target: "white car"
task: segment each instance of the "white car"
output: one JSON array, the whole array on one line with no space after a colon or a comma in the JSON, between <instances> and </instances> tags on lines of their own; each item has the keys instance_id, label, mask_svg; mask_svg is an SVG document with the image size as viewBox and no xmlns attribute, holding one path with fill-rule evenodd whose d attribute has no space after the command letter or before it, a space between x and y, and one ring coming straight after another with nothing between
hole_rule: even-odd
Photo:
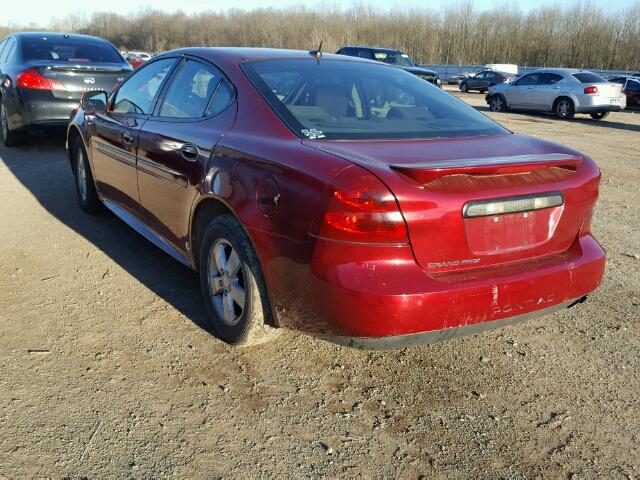
<instances>
[{"instance_id":1,"label":"white car","mask_svg":"<svg viewBox=\"0 0 640 480\"><path fill-rule=\"evenodd\" d=\"M505 111L509 109L520 110L531 110L543 112L552 112L562 119L572 118L576 113L589 114L593 119L602 120L612 111L622 111L626 106L626 97L622 92L621 86L607 81L593 72L573 69L541 69L524 75L514 82L510 83L497 84L489 88L487 102L492 111Z\"/></svg>"}]
</instances>

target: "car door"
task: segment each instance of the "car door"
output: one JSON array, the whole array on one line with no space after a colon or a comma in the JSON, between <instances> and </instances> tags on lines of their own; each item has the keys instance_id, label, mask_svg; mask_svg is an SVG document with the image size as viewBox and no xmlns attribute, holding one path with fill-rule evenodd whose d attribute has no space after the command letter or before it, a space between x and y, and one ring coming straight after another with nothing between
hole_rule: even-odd
<instances>
[{"instance_id":1,"label":"car door","mask_svg":"<svg viewBox=\"0 0 640 480\"><path fill-rule=\"evenodd\" d=\"M622 92L626 95L627 99L627 107L640 108L640 78L636 80L637 79L627 79Z\"/></svg>"},{"instance_id":2,"label":"car door","mask_svg":"<svg viewBox=\"0 0 640 480\"><path fill-rule=\"evenodd\" d=\"M515 82L504 92L508 105L513 108L531 108L534 101L534 90L540 79L542 74L538 72L525 75Z\"/></svg>"},{"instance_id":3,"label":"car door","mask_svg":"<svg viewBox=\"0 0 640 480\"><path fill-rule=\"evenodd\" d=\"M173 58L165 58L150 63L129 77L112 95L106 114L96 114L93 125L91 148L92 167L97 188L106 201L114 203L132 213L139 213L139 197L136 167L136 158L140 128L151 112L161 87L177 60Z\"/></svg>"},{"instance_id":4,"label":"car door","mask_svg":"<svg viewBox=\"0 0 640 480\"><path fill-rule=\"evenodd\" d=\"M551 111L556 98L560 95L564 82L562 75L550 72L544 72L534 90L534 99L532 108L539 109L537 110Z\"/></svg>"},{"instance_id":5,"label":"car door","mask_svg":"<svg viewBox=\"0 0 640 480\"><path fill-rule=\"evenodd\" d=\"M231 127L235 118L234 90L229 81L216 67L199 59L189 57L184 59L167 85L152 115L145 123L140 132L138 151L138 183L143 214L146 222L158 235L182 252L186 252L189 233L190 212L214 148L223 133Z\"/></svg>"}]
</instances>

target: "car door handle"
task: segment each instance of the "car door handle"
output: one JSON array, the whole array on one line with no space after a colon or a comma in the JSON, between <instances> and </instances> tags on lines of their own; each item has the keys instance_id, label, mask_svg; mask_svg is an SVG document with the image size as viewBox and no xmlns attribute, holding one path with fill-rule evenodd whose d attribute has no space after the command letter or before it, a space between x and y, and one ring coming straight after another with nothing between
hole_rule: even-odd
<instances>
[{"instance_id":1,"label":"car door handle","mask_svg":"<svg viewBox=\"0 0 640 480\"><path fill-rule=\"evenodd\" d=\"M184 144L180 149L181 156L186 160L192 162L196 161L198 157L199 153L198 147L192 144Z\"/></svg>"},{"instance_id":2,"label":"car door handle","mask_svg":"<svg viewBox=\"0 0 640 480\"><path fill-rule=\"evenodd\" d=\"M122 135L121 135L123 143L127 145L132 145L134 142L135 138L130 134L126 133L122 133Z\"/></svg>"}]
</instances>

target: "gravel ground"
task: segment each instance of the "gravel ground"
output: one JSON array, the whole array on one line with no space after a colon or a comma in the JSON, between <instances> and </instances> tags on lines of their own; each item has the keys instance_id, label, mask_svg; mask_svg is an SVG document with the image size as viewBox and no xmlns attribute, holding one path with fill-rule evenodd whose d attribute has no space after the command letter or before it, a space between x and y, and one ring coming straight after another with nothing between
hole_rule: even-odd
<instances>
[{"instance_id":1,"label":"gravel ground","mask_svg":"<svg viewBox=\"0 0 640 480\"><path fill-rule=\"evenodd\" d=\"M601 194L593 228L609 254L605 283L584 305L524 324L439 344L383 353L348 349L287 331L274 342L250 349L229 348L200 327L205 316L196 275L168 257L111 215L87 216L78 208L61 136L33 138L28 146L14 150L0 149L0 454L0 477L132 477L259 478L264 477L477 478L640 478L640 172L640 114L614 113L604 123L584 119L563 123L551 117L520 114L488 114L512 130L568 144L595 158L604 173ZM483 95L471 94L462 97L485 112Z\"/></svg>"}]
</instances>

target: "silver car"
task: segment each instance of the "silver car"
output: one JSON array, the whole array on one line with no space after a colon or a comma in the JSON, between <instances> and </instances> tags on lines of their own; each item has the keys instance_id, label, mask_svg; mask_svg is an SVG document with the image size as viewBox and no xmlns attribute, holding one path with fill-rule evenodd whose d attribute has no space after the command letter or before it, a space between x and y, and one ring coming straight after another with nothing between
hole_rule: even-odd
<instances>
[{"instance_id":1,"label":"silver car","mask_svg":"<svg viewBox=\"0 0 640 480\"><path fill-rule=\"evenodd\" d=\"M522 76L516 82L500 84L490 87L487 101L492 111L505 111L509 109L520 110L531 110L543 112L552 112L562 119L568 119L573 117L575 113L585 113L598 120L604 119L610 111L622 111L626 106L626 96L622 93L620 85L607 82L604 78L592 72L573 69L540 69Z\"/></svg>"}]
</instances>

